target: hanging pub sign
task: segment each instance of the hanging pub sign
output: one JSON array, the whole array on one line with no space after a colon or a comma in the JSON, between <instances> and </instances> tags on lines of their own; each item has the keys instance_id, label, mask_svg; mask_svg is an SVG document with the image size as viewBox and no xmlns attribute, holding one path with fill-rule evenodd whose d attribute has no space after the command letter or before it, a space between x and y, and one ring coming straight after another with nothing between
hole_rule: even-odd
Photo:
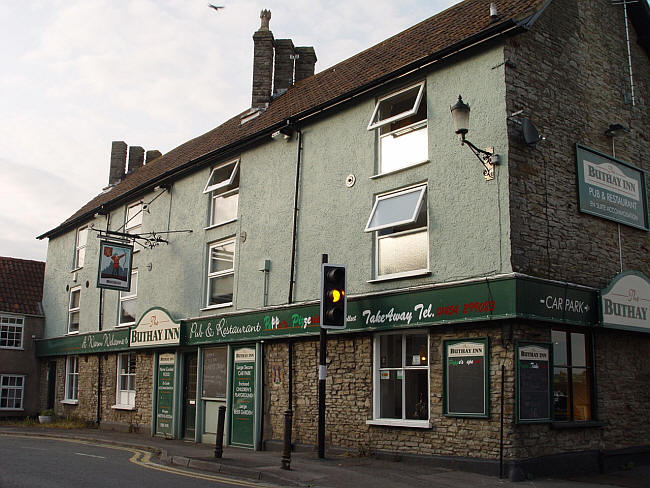
<instances>
[{"instance_id":1,"label":"hanging pub sign","mask_svg":"<svg viewBox=\"0 0 650 488\"><path fill-rule=\"evenodd\" d=\"M517 421L521 423L528 422L542 422L551 420L550 413L550 376L551 372L550 365L550 346L546 343L518 343L517 348L517 361L516 365L517 383Z\"/></svg>"},{"instance_id":2,"label":"hanging pub sign","mask_svg":"<svg viewBox=\"0 0 650 488\"><path fill-rule=\"evenodd\" d=\"M647 194L646 189L645 172L628 164L576 143L578 190L580 211L620 223L649 231Z\"/></svg>"},{"instance_id":3,"label":"hanging pub sign","mask_svg":"<svg viewBox=\"0 0 650 488\"><path fill-rule=\"evenodd\" d=\"M445 367L444 372L444 388L445 392L444 411L445 415L454 416L488 417L488 390L487 339L465 339L445 341L444 358Z\"/></svg>"},{"instance_id":4,"label":"hanging pub sign","mask_svg":"<svg viewBox=\"0 0 650 488\"><path fill-rule=\"evenodd\" d=\"M130 291L131 279L131 273L133 250L133 246L127 244L102 240L100 243L100 251L97 287L102 288L123 291Z\"/></svg>"},{"instance_id":5,"label":"hanging pub sign","mask_svg":"<svg viewBox=\"0 0 650 488\"><path fill-rule=\"evenodd\" d=\"M628 271L619 274L613 278L608 287L601 291L601 321L604 327L645 332L650 332L650 280L641 271Z\"/></svg>"}]
</instances>

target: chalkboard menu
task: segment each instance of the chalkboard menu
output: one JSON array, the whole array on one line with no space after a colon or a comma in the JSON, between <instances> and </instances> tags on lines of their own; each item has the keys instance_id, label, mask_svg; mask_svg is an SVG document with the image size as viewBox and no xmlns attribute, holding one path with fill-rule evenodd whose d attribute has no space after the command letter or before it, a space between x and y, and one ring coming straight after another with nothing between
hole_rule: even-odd
<instances>
[{"instance_id":1,"label":"chalkboard menu","mask_svg":"<svg viewBox=\"0 0 650 488\"><path fill-rule=\"evenodd\" d=\"M445 341L445 414L452 416L465 416L484 417L488 416L487 371L487 339L467 339L463 340Z\"/></svg>"},{"instance_id":2,"label":"chalkboard menu","mask_svg":"<svg viewBox=\"0 0 650 488\"><path fill-rule=\"evenodd\" d=\"M256 352L254 348L248 347L242 347L234 349L233 356L232 404L231 415L231 444L243 447L254 447L255 405L255 386Z\"/></svg>"},{"instance_id":3,"label":"chalkboard menu","mask_svg":"<svg viewBox=\"0 0 650 488\"><path fill-rule=\"evenodd\" d=\"M160 354L159 359L157 382L157 398L156 421L156 434L164 436L173 436L173 408L174 386L174 375L175 361L174 354Z\"/></svg>"},{"instance_id":4,"label":"chalkboard menu","mask_svg":"<svg viewBox=\"0 0 650 488\"><path fill-rule=\"evenodd\" d=\"M517 347L517 422L527 422L550 421L550 345L543 343L519 343Z\"/></svg>"},{"instance_id":5,"label":"chalkboard menu","mask_svg":"<svg viewBox=\"0 0 650 488\"><path fill-rule=\"evenodd\" d=\"M225 399L227 390L226 386L227 380L227 347L218 347L216 348L203 349L203 365L202 398L212 398Z\"/></svg>"}]
</instances>

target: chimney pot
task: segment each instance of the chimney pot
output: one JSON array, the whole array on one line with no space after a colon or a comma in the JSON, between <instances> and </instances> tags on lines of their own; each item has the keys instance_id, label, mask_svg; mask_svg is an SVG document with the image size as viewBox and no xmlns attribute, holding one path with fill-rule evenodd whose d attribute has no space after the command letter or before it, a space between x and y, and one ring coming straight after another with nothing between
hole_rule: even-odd
<instances>
[{"instance_id":1,"label":"chimney pot","mask_svg":"<svg viewBox=\"0 0 650 488\"><path fill-rule=\"evenodd\" d=\"M126 166L127 144L123 141L113 141L111 147L110 167L109 176L109 186L117 184L124 178Z\"/></svg>"}]
</instances>

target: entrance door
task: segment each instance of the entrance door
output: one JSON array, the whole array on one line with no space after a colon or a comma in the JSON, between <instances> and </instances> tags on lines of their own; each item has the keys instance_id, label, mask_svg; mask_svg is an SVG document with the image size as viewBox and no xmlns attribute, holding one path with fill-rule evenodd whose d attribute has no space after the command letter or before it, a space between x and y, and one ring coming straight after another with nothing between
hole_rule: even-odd
<instances>
[{"instance_id":1,"label":"entrance door","mask_svg":"<svg viewBox=\"0 0 650 488\"><path fill-rule=\"evenodd\" d=\"M56 380L56 361L50 361L48 365L48 369L47 382L48 385L47 390L47 400L46 409L54 409L55 402Z\"/></svg>"},{"instance_id":2,"label":"entrance door","mask_svg":"<svg viewBox=\"0 0 650 488\"><path fill-rule=\"evenodd\" d=\"M197 353L189 353L184 355L183 400L183 436L187 439L195 440L196 414L197 372Z\"/></svg>"}]
</instances>

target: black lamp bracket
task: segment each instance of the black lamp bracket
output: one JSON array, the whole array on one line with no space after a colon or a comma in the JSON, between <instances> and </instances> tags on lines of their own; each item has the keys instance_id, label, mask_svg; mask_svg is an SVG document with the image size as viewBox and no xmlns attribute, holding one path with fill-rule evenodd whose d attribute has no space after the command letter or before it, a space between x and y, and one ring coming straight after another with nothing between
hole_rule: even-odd
<instances>
[{"instance_id":1,"label":"black lamp bracket","mask_svg":"<svg viewBox=\"0 0 650 488\"><path fill-rule=\"evenodd\" d=\"M483 174L486 181L494 180L494 166L499 163L499 155L494 154L494 150L491 146L485 150L479 148L465 138L465 134L461 133L461 145L467 145L484 167Z\"/></svg>"}]
</instances>

